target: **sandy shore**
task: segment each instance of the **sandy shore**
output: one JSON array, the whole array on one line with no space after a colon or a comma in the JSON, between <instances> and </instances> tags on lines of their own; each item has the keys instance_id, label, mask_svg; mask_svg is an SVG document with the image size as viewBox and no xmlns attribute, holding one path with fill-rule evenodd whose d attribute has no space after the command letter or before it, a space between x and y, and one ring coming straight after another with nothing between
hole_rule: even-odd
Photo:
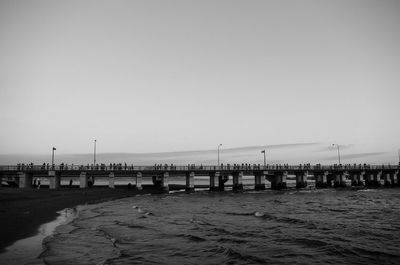
<instances>
[{"instance_id":1,"label":"sandy shore","mask_svg":"<svg viewBox=\"0 0 400 265\"><path fill-rule=\"evenodd\" d=\"M57 216L57 211L67 208L72 208L78 205L89 203L94 203L131 196L141 193L157 193L158 191L151 187L146 187L140 192L133 189L122 188L118 189L100 188L95 187L90 189L68 188L63 188L55 190L45 189L27 189L5 188L0 188L0 253L4 251L5 247L20 239L28 237L36 234L40 225L54 220Z\"/></svg>"}]
</instances>

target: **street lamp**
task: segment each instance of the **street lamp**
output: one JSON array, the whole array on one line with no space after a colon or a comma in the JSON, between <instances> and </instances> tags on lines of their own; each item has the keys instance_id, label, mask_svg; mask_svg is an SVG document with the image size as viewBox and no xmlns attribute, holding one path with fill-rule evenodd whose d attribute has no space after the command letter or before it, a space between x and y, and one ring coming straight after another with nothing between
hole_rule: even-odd
<instances>
[{"instance_id":1,"label":"street lamp","mask_svg":"<svg viewBox=\"0 0 400 265\"><path fill-rule=\"evenodd\" d=\"M336 146L337 148L338 154L338 158L339 166L341 164L340 159L340 149L338 144L332 144L332 146Z\"/></svg>"},{"instance_id":2,"label":"street lamp","mask_svg":"<svg viewBox=\"0 0 400 265\"><path fill-rule=\"evenodd\" d=\"M54 164L54 152L56 149L54 146L52 149L52 168L53 170L55 165Z\"/></svg>"},{"instance_id":3,"label":"street lamp","mask_svg":"<svg viewBox=\"0 0 400 265\"><path fill-rule=\"evenodd\" d=\"M96 164L96 144L97 140L95 138L94 143L94 167Z\"/></svg>"},{"instance_id":4,"label":"street lamp","mask_svg":"<svg viewBox=\"0 0 400 265\"><path fill-rule=\"evenodd\" d=\"M219 151L220 153L220 148L222 145L223 144L219 144L218 147L218 166L220 166L220 158Z\"/></svg>"},{"instance_id":5,"label":"street lamp","mask_svg":"<svg viewBox=\"0 0 400 265\"><path fill-rule=\"evenodd\" d=\"M260 152L264 154L264 171L266 168L266 150L265 149Z\"/></svg>"}]
</instances>

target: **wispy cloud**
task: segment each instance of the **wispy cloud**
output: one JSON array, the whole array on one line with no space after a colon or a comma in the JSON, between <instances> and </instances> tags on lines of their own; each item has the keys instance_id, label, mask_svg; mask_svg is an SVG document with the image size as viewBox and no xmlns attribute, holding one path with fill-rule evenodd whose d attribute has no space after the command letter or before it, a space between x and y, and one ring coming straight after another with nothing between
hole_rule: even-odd
<instances>
[{"instance_id":1,"label":"wispy cloud","mask_svg":"<svg viewBox=\"0 0 400 265\"><path fill-rule=\"evenodd\" d=\"M326 144L326 146L322 146L322 147L315 150L315 152L325 152L335 150L338 148L336 146L332 146L332 144ZM343 145L339 145L340 150L345 150L353 148L356 145L352 144L345 144Z\"/></svg>"},{"instance_id":2,"label":"wispy cloud","mask_svg":"<svg viewBox=\"0 0 400 265\"><path fill-rule=\"evenodd\" d=\"M354 159L367 157L376 156L380 156L388 153L386 152L371 152L369 153L363 153L347 154L341 155L341 158L344 159ZM328 156L330 157L326 157L322 158L322 160L329 161L329 160L333 160L337 159L337 156Z\"/></svg>"}]
</instances>

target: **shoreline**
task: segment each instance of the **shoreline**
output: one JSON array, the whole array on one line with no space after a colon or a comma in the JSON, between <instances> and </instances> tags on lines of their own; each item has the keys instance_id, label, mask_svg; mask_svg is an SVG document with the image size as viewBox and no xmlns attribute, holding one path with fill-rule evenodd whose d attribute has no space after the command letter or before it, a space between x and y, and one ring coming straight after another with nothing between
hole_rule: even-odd
<instances>
[{"instance_id":1,"label":"shoreline","mask_svg":"<svg viewBox=\"0 0 400 265\"><path fill-rule=\"evenodd\" d=\"M74 209L68 208L57 212L58 214L57 218L47 223L42 224L37 231L35 235L18 240L14 242L9 246L4 249L4 252L0 253L0 260L8 264L23 264L27 262L30 264L42 264L40 257L44 250L43 245L44 240L48 237L54 235L56 228L61 225L66 224L72 221L77 216L76 207L72 208Z\"/></svg>"},{"instance_id":2,"label":"shoreline","mask_svg":"<svg viewBox=\"0 0 400 265\"><path fill-rule=\"evenodd\" d=\"M96 187L88 189L62 188L56 190L42 189L26 189L4 188L0 188L0 225L3 229L0 229L0 254L5 253L7 248L12 246L15 242L40 234L39 227L57 220L62 210L75 208L79 205L92 204L134 196L139 194L154 193L159 193L160 191L152 187L145 187L140 191L134 189L120 188L112 189L100 187Z\"/></svg>"}]
</instances>

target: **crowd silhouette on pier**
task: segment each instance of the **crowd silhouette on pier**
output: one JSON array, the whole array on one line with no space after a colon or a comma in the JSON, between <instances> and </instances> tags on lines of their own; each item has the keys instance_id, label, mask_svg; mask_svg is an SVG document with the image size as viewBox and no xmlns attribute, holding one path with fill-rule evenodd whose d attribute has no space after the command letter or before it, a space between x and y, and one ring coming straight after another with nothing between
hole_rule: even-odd
<instances>
[{"instance_id":1,"label":"crowd silhouette on pier","mask_svg":"<svg viewBox=\"0 0 400 265\"><path fill-rule=\"evenodd\" d=\"M400 165L383 165L360 164L335 164L327 166L328 165L317 164L313 165L309 163L294 165L289 165L288 163L280 164L265 164L267 165L245 163L237 164L223 164L211 166L207 166L192 164L187 164L187 166L179 166L172 164L156 164L152 167L146 167L146 169L152 169L157 171L164 170L204 170L208 169L213 170L280 170L301 169L299 170L316 169L369 169L378 167L384 169L390 169L399 167ZM48 163L44 163L41 165L36 165L33 163L23 164L25 163L18 163L16 167L17 170L60 170L64 171L71 170L112 171L132 171L145 166L134 166L133 164L129 165L126 163L111 163L107 166L105 163L97 164L78 165L62 163L58 165L52 165Z\"/></svg>"}]
</instances>

